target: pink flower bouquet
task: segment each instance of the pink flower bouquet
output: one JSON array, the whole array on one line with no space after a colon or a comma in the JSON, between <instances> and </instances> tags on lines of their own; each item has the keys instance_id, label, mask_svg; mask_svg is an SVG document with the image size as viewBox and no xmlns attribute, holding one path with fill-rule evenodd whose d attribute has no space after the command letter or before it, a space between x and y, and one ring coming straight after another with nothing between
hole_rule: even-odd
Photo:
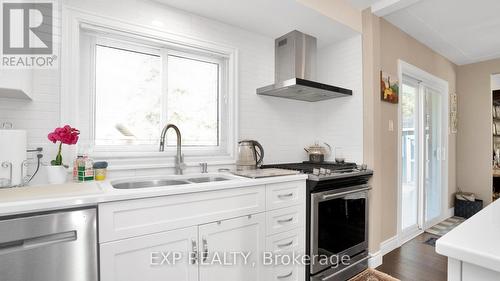
<instances>
[{"instance_id":1,"label":"pink flower bouquet","mask_svg":"<svg viewBox=\"0 0 500 281\"><path fill-rule=\"evenodd\" d=\"M79 138L80 131L79 130L68 125L63 126L65 127L58 127L52 132L48 134L48 138L51 142L55 143L59 142L58 153L55 159L51 161L51 165L55 166L59 166L63 165L62 160L61 150L62 148L62 144L72 145L76 144Z\"/></svg>"}]
</instances>

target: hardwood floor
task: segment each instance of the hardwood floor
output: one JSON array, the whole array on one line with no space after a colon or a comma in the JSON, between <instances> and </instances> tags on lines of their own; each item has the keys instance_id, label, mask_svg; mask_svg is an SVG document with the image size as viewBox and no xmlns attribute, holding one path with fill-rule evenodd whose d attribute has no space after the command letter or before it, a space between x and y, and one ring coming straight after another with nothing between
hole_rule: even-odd
<instances>
[{"instance_id":1,"label":"hardwood floor","mask_svg":"<svg viewBox=\"0 0 500 281\"><path fill-rule=\"evenodd\" d=\"M447 261L446 257L440 255L435 252L435 247L423 243L428 239L436 236L426 233L424 233L406 243L401 247L392 251L383 257L383 264L377 268L377 269L403 281L447 281Z\"/></svg>"}]
</instances>

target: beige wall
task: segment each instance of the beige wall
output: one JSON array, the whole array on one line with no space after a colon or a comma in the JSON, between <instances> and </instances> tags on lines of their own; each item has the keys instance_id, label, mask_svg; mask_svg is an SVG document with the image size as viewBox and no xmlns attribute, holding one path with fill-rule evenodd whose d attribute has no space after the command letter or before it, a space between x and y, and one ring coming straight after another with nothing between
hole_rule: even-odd
<instances>
[{"instance_id":1,"label":"beige wall","mask_svg":"<svg viewBox=\"0 0 500 281\"><path fill-rule=\"evenodd\" d=\"M344 0L296 0L299 2L310 8L314 9L323 14L343 24L360 33L363 31L362 22L361 12L357 9L352 6L348 1Z\"/></svg>"},{"instance_id":2,"label":"beige wall","mask_svg":"<svg viewBox=\"0 0 500 281\"><path fill-rule=\"evenodd\" d=\"M400 59L449 82L449 92L455 92L456 86L456 66L450 61L438 54L386 21L369 14L365 10L363 17L364 39L380 44L374 47L364 42L364 48L373 48L373 50L364 49L364 70L378 77L376 83L365 77L365 102L368 102L368 97L373 96L371 113L374 119L374 129L379 131L375 134L369 134L365 129L365 142L371 142L374 149L380 151L379 160L376 155L365 155L366 158L375 157L372 166L375 170L374 187L376 193L372 195L375 199L379 198L380 202L372 202L377 209L371 216L381 216L380 226L376 225L377 219L371 219L371 231L380 233L372 233L371 237L380 237L378 241L372 241L375 243L387 240L397 234L397 213L398 139L398 106L390 103L380 102L379 91L380 87L378 81L379 69L398 77L398 60ZM449 135L449 199L456 189L456 174L455 161L456 139L455 135ZM395 125L393 132L388 129L390 119ZM370 58L370 54L376 57ZM365 147L370 145L365 143Z\"/></svg>"},{"instance_id":3,"label":"beige wall","mask_svg":"<svg viewBox=\"0 0 500 281\"><path fill-rule=\"evenodd\" d=\"M492 155L491 118L492 114L491 103L491 82L490 78L491 74L500 73L500 59L498 59L458 67L457 82L458 108L457 160L457 181L459 189L476 193L480 199L484 200L486 204L490 204L492 197L492 178L491 163Z\"/></svg>"},{"instance_id":4,"label":"beige wall","mask_svg":"<svg viewBox=\"0 0 500 281\"><path fill-rule=\"evenodd\" d=\"M448 81L450 93L456 92L456 65L445 58L419 42L385 20L381 19L380 27L381 55L381 69L390 74L398 75L398 60L400 59L442 79ZM382 102L382 116L381 120L382 126L382 153L384 166L382 170L382 176L383 196L384 200L382 212L383 221L382 232L382 238L387 239L395 235L397 231L397 189L398 164L397 161L398 130L390 131L388 129L389 120L393 120L395 125L398 124L398 107L393 104ZM449 135L449 172L448 179L449 207L453 206L452 205L451 195L456 191L456 169L455 165L456 161L456 135Z\"/></svg>"},{"instance_id":5,"label":"beige wall","mask_svg":"<svg viewBox=\"0 0 500 281\"><path fill-rule=\"evenodd\" d=\"M370 168L374 170L374 175L371 181L372 190L370 193L369 216L369 249L372 254L378 251L382 240L381 236L382 218L381 214L382 206L382 178L379 169L382 165L382 157L380 148L381 144L381 131L380 126L381 106L381 102L378 95L372 94L378 92L380 85L378 71L380 68L380 27L378 18L372 15L368 9L363 12L363 78L363 136L363 158L365 162Z\"/></svg>"}]
</instances>

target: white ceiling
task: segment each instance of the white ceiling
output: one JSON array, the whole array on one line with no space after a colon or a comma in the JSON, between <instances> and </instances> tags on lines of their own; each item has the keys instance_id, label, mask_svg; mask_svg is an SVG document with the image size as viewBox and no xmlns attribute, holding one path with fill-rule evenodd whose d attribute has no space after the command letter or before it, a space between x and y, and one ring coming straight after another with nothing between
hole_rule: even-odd
<instances>
[{"instance_id":1,"label":"white ceiling","mask_svg":"<svg viewBox=\"0 0 500 281\"><path fill-rule=\"evenodd\" d=\"M379 0L349 0L347 1L351 3L352 7L353 6L359 10L363 10L370 7L373 4Z\"/></svg>"},{"instance_id":2,"label":"white ceiling","mask_svg":"<svg viewBox=\"0 0 500 281\"><path fill-rule=\"evenodd\" d=\"M347 0L357 9L362 10L373 5L384 6L389 6L385 11L391 11L384 18L424 44L459 65L471 63L500 57L500 0ZM276 38L294 29L310 34L318 38L318 44L320 47L357 35L354 31L328 17L293 0L199 0L195 1L177 0L154 0L170 6L261 34L272 38ZM403 8L393 12L390 6L395 7L402 4Z\"/></svg>"},{"instance_id":3,"label":"white ceiling","mask_svg":"<svg viewBox=\"0 0 500 281\"><path fill-rule=\"evenodd\" d=\"M482 61L500 57L500 0L422 0L414 4L383 17L390 22L429 47L459 65Z\"/></svg>"},{"instance_id":4,"label":"white ceiling","mask_svg":"<svg viewBox=\"0 0 500 281\"><path fill-rule=\"evenodd\" d=\"M318 38L318 45L319 47L346 39L358 34L348 27L339 23L328 17L293 0L201 0L195 1L187 0L154 0L182 10L209 18L232 25L267 36L271 38L277 38L295 29Z\"/></svg>"}]
</instances>

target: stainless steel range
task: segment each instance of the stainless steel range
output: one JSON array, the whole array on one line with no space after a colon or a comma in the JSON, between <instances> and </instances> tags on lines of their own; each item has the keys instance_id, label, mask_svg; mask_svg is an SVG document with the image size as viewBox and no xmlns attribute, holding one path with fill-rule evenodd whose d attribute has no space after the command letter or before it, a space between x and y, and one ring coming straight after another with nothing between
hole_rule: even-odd
<instances>
[{"instance_id":1,"label":"stainless steel range","mask_svg":"<svg viewBox=\"0 0 500 281\"><path fill-rule=\"evenodd\" d=\"M307 267L305 280L314 281L328 281L347 280L368 267L368 192L371 188L368 182L373 173L364 166L359 168L355 163L342 163L328 162L316 163L304 162L302 163L293 163L269 165L262 166L262 168L276 168L297 170L309 175L307 182L307 239L306 250L312 259L311 264ZM342 258L347 262L342 263Z\"/></svg>"}]
</instances>

